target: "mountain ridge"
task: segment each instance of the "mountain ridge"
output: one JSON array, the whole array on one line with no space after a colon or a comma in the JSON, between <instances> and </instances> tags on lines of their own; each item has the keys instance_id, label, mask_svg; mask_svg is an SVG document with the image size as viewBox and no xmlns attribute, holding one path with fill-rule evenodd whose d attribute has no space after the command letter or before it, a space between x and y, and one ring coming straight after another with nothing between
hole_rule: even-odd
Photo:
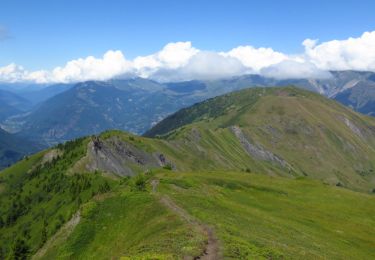
<instances>
[{"instance_id":1,"label":"mountain ridge","mask_svg":"<svg viewBox=\"0 0 375 260\"><path fill-rule=\"evenodd\" d=\"M160 120L182 108L187 107L201 101L233 91L250 87L261 87L293 85L323 94L344 104L355 110L371 115L375 98L371 91L374 85L375 74L371 72L343 71L330 71L332 77L327 79L278 79L268 78L258 75L248 75L218 80L196 80L184 82L159 83L155 81L141 78L121 79L115 79L103 82L99 81L90 81L73 85L56 85L56 95L34 106L33 110L19 115L7 116L0 125L9 132L16 133L21 136L35 141L39 141L46 147L75 138L91 134L95 134L110 129L116 129L128 131L138 134L144 133ZM53 86L35 92L35 98L44 98L52 93Z\"/></svg>"},{"instance_id":2,"label":"mountain ridge","mask_svg":"<svg viewBox=\"0 0 375 260\"><path fill-rule=\"evenodd\" d=\"M364 116L318 94L292 87L278 88L255 88L242 90L207 100L179 112L156 125L154 129L163 130L154 138L143 137L116 130L109 131L60 144L31 156L2 171L0 175L0 252L8 258L18 254L36 254L38 259L111 257L180 259L202 256L210 239L218 239L218 252L227 258L288 258L297 256L314 258L325 257L372 257L374 237L370 235L375 223L373 211L375 183L374 165L375 149L375 121L372 117ZM171 129L159 126L169 123L171 117L177 122ZM75 223L67 233L64 223ZM200 225L192 225L192 220L210 229L199 229ZM191 115L179 124L179 119ZM190 218L183 217L185 210ZM14 231L21 235L14 238ZM157 188L152 187L157 182Z\"/></svg>"}]
</instances>

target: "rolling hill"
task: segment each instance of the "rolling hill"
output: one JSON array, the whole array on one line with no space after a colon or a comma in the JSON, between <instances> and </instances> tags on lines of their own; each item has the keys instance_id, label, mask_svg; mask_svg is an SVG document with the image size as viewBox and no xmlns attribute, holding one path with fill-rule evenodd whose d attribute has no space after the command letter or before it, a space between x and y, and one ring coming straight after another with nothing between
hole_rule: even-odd
<instances>
[{"instance_id":1,"label":"rolling hill","mask_svg":"<svg viewBox=\"0 0 375 260\"><path fill-rule=\"evenodd\" d=\"M279 88L257 88L242 90L214 98L179 111L163 120L142 137L119 131L107 131L97 136L92 136L61 144L27 158L0 173L0 243L2 256L13 257L34 256L34 259L86 259L91 258L156 259L232 258L241 259L328 258L332 259L349 258L369 259L374 257L373 251L375 226L374 169L375 119L354 112L336 102L317 94L292 87Z\"/></svg>"}]
</instances>

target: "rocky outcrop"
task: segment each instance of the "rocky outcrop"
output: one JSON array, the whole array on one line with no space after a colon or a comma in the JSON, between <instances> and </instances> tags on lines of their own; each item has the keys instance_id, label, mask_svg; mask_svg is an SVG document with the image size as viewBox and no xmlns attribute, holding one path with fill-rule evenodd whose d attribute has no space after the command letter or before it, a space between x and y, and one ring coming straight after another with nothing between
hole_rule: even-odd
<instances>
[{"instance_id":1,"label":"rocky outcrop","mask_svg":"<svg viewBox=\"0 0 375 260\"><path fill-rule=\"evenodd\" d=\"M42 159L41 164L45 164L51 162L55 159L57 159L64 153L61 150L57 149L51 149L46 153L45 153Z\"/></svg>"},{"instance_id":2,"label":"rocky outcrop","mask_svg":"<svg viewBox=\"0 0 375 260\"><path fill-rule=\"evenodd\" d=\"M353 123L352 121L347 118L343 116L340 116L339 119L343 122L344 122L347 127L354 133L358 136L362 138L364 138L364 134L362 130Z\"/></svg>"},{"instance_id":3,"label":"rocky outcrop","mask_svg":"<svg viewBox=\"0 0 375 260\"><path fill-rule=\"evenodd\" d=\"M240 142L243 147L248 154L256 159L260 160L269 161L277 164L281 166L286 168L290 168L288 163L286 161L269 151L264 148L259 144L254 144L248 140L249 139L245 136L240 127L236 126L231 126L230 129Z\"/></svg>"},{"instance_id":4,"label":"rocky outcrop","mask_svg":"<svg viewBox=\"0 0 375 260\"><path fill-rule=\"evenodd\" d=\"M170 163L164 155L159 153L148 153L127 142L124 141L119 138L114 136L106 139L102 139L98 137L93 137L88 146L87 156L89 157L85 167L89 171L95 171L97 170L115 174L119 176L130 176L136 173L134 169L142 169L145 171L152 168L163 166Z\"/></svg>"}]
</instances>

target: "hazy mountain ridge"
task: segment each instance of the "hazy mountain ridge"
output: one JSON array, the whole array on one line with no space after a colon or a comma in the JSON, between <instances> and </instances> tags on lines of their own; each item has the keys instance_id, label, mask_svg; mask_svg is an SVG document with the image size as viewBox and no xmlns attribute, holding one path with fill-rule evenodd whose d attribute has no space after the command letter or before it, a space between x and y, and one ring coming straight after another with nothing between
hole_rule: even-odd
<instances>
[{"instance_id":1,"label":"hazy mountain ridge","mask_svg":"<svg viewBox=\"0 0 375 260\"><path fill-rule=\"evenodd\" d=\"M368 115L375 116L375 81L369 81L365 82L359 82L350 88L344 90L334 96L334 99L341 103L354 109L355 110Z\"/></svg>"},{"instance_id":2,"label":"hazy mountain ridge","mask_svg":"<svg viewBox=\"0 0 375 260\"><path fill-rule=\"evenodd\" d=\"M371 115L373 112L373 96L363 94L369 92L374 86L375 73L369 72L345 71L331 71L332 77L327 79L285 79L281 80L255 75L248 75L226 79L201 81L197 80L185 82L160 83L151 80L139 78L122 80L118 79L105 82L93 81L79 83L74 86L68 85L57 85L33 92L23 92L24 97L30 96L30 102L37 102L51 96L50 98L38 104L27 114L14 116L14 112L9 114L13 116L2 122L3 128L12 132L17 132L22 136L36 140L40 140L47 146L55 143L90 134L94 134L109 129L117 129L124 130L139 134L143 133L163 118L179 109L218 95L245 88L259 86L263 87L293 85L313 91L335 99L356 110ZM355 98L350 94L352 91L356 91ZM341 95L351 95L350 100Z\"/></svg>"},{"instance_id":3,"label":"hazy mountain ridge","mask_svg":"<svg viewBox=\"0 0 375 260\"><path fill-rule=\"evenodd\" d=\"M35 152L42 148L42 147L26 139L7 132L0 128L0 170L11 165L25 156Z\"/></svg>"},{"instance_id":4,"label":"hazy mountain ridge","mask_svg":"<svg viewBox=\"0 0 375 260\"><path fill-rule=\"evenodd\" d=\"M87 82L78 84L68 90L57 95L38 105L30 114L15 119L20 128L18 135L43 140L47 146L81 136L99 133L105 130L112 129L127 129L132 132L140 133L151 127L152 123L159 121L166 116L179 108L183 103L177 103L173 95L166 94L160 90L160 85L152 82L139 79L139 80L100 82Z\"/></svg>"},{"instance_id":5,"label":"hazy mountain ridge","mask_svg":"<svg viewBox=\"0 0 375 260\"><path fill-rule=\"evenodd\" d=\"M23 112L29 110L32 106L32 104L26 99L12 92L4 90L0 90L0 119L1 121L9 117Z\"/></svg>"}]
</instances>

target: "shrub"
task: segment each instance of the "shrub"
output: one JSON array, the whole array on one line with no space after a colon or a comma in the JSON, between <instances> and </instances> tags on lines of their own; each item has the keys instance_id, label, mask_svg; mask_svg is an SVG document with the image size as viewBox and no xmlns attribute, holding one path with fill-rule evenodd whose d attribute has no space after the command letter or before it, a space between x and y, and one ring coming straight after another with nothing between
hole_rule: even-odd
<instances>
[{"instance_id":1,"label":"shrub","mask_svg":"<svg viewBox=\"0 0 375 260\"><path fill-rule=\"evenodd\" d=\"M28 259L29 253L30 255L30 250L28 246L24 240L19 238L15 241L13 248L13 259Z\"/></svg>"},{"instance_id":2,"label":"shrub","mask_svg":"<svg viewBox=\"0 0 375 260\"><path fill-rule=\"evenodd\" d=\"M145 191L146 189L146 179L144 175L142 174L135 176L134 179L134 186L135 190L141 191Z\"/></svg>"},{"instance_id":3,"label":"shrub","mask_svg":"<svg viewBox=\"0 0 375 260\"><path fill-rule=\"evenodd\" d=\"M171 164L167 164L162 167L167 170L172 170L172 165Z\"/></svg>"}]
</instances>

